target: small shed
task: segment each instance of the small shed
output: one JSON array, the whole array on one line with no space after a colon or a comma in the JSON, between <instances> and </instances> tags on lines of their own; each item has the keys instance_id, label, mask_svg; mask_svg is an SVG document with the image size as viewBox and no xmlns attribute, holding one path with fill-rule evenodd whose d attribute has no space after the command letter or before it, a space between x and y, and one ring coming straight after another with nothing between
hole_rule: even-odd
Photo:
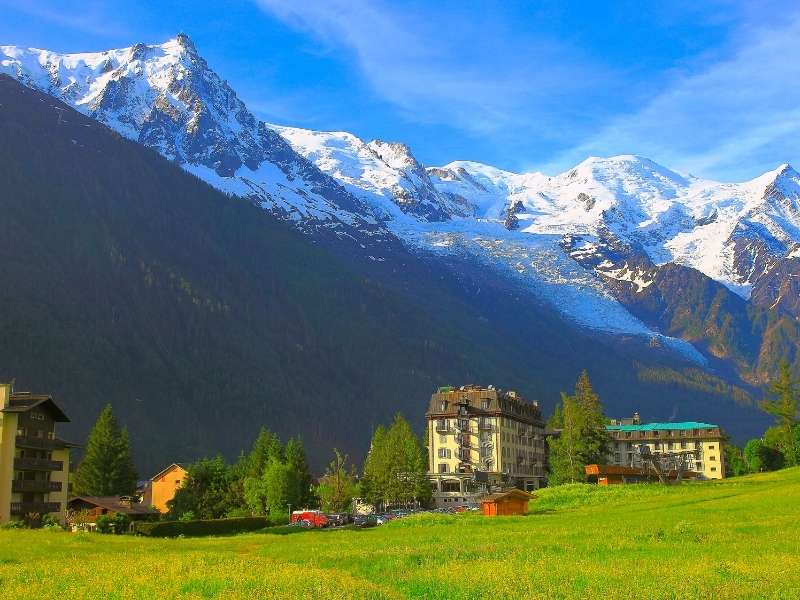
<instances>
[{"instance_id":1,"label":"small shed","mask_svg":"<svg viewBox=\"0 0 800 600\"><path fill-rule=\"evenodd\" d=\"M516 489L512 489L501 492L490 494L482 498L480 502L482 513L487 516L520 515L526 514L528 506L530 500L535 498L535 496L522 490Z\"/></svg>"}]
</instances>

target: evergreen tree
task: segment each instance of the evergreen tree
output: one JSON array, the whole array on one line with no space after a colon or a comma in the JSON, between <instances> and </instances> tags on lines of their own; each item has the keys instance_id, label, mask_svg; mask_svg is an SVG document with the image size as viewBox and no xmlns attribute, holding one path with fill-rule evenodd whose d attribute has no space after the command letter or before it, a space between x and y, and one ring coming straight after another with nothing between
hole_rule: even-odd
<instances>
[{"instance_id":1,"label":"evergreen tree","mask_svg":"<svg viewBox=\"0 0 800 600\"><path fill-rule=\"evenodd\" d=\"M763 411L775 417L779 432L776 449L783 454L786 466L795 466L800 458L800 448L797 447L794 432L794 428L797 423L798 411L798 405L800 401L800 381L793 378L788 362L782 361L780 365L779 376L771 385L769 389L771 398L767 398L761 401L760 406Z\"/></svg>"},{"instance_id":2,"label":"evergreen tree","mask_svg":"<svg viewBox=\"0 0 800 600\"><path fill-rule=\"evenodd\" d=\"M262 427L247 458L247 475L253 477L261 477L263 474L268 464L272 459L283 460L283 456L284 450L278 437L266 428Z\"/></svg>"},{"instance_id":3,"label":"evergreen tree","mask_svg":"<svg viewBox=\"0 0 800 600\"><path fill-rule=\"evenodd\" d=\"M347 511L350 506L356 489L354 466L347 466L348 456L341 453L338 449L334 449L334 457L320 481L318 491L321 507L324 511L337 512Z\"/></svg>"},{"instance_id":4,"label":"evergreen tree","mask_svg":"<svg viewBox=\"0 0 800 600\"><path fill-rule=\"evenodd\" d=\"M563 428L564 424L564 420L563 413L562 404L556 404L553 414L550 417L547 422L548 429L559 429Z\"/></svg>"},{"instance_id":5,"label":"evergreen tree","mask_svg":"<svg viewBox=\"0 0 800 600\"><path fill-rule=\"evenodd\" d=\"M426 476L426 458L424 448L406 420L398 414L389 428L379 427L375 431L369 452L365 463L362 484L362 493L367 500L373 504L395 504L399 503L408 504L415 501L426 502L430 497L431 489Z\"/></svg>"},{"instance_id":6,"label":"evergreen tree","mask_svg":"<svg viewBox=\"0 0 800 600\"><path fill-rule=\"evenodd\" d=\"M386 465L387 459L386 437L387 433L385 426L381 425L374 431L369 450L364 463L362 482L362 495L369 503L376 505L384 500L386 484L385 476L387 471Z\"/></svg>"},{"instance_id":7,"label":"evergreen tree","mask_svg":"<svg viewBox=\"0 0 800 600\"><path fill-rule=\"evenodd\" d=\"M260 515L267 514L269 507L264 480L264 475L267 468L271 463L276 462L282 463L284 459L284 450L278 437L266 428L262 427L253 444L251 451L244 460L240 469L245 473L241 484L243 498L245 503L253 514Z\"/></svg>"},{"instance_id":8,"label":"evergreen tree","mask_svg":"<svg viewBox=\"0 0 800 600\"><path fill-rule=\"evenodd\" d=\"M294 489L291 490L292 504L299 507L308 507L315 503L312 488L312 477L308 465L305 450L301 440L299 438L292 438L287 442L285 450L285 457L286 463L292 472Z\"/></svg>"},{"instance_id":9,"label":"evergreen tree","mask_svg":"<svg viewBox=\"0 0 800 600\"><path fill-rule=\"evenodd\" d=\"M132 458L127 429L120 429L111 405L107 405L101 412L88 438L85 454L75 474L74 486L76 494L98 496L131 495L135 492L137 476Z\"/></svg>"},{"instance_id":10,"label":"evergreen tree","mask_svg":"<svg viewBox=\"0 0 800 600\"><path fill-rule=\"evenodd\" d=\"M589 380L588 373L584 370L576 381L575 391L572 396L562 393L561 406L557 408L551 421L559 420L562 424L560 435L548 439L550 451L550 469L549 484L554 485L570 482L585 481L585 465L605 462L610 451L611 439L605 427L607 420L603 413L599 397L594 391Z\"/></svg>"}]
</instances>

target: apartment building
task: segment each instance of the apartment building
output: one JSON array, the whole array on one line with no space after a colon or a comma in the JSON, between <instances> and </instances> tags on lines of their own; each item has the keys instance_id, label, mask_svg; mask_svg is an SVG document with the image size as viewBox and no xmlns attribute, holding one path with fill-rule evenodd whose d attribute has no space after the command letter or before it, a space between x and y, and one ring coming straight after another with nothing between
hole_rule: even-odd
<instances>
[{"instance_id":1,"label":"apartment building","mask_svg":"<svg viewBox=\"0 0 800 600\"><path fill-rule=\"evenodd\" d=\"M457 388L448 386L439 388L431 397L426 417L429 454L428 476L433 486L433 500L438 507L477 504L478 498L494 487L515 487L527 491L542 487L545 483L545 458L544 425L541 412L536 402L529 402L513 391L502 391L490 386L467 385Z\"/></svg>"},{"instance_id":2,"label":"apartment building","mask_svg":"<svg viewBox=\"0 0 800 600\"><path fill-rule=\"evenodd\" d=\"M55 437L55 423L70 421L50 396L13 391L11 384L0 383L0 523L35 513L41 516L51 514L64 521L68 497L69 449L76 446Z\"/></svg>"},{"instance_id":3,"label":"apartment building","mask_svg":"<svg viewBox=\"0 0 800 600\"><path fill-rule=\"evenodd\" d=\"M611 464L623 466L639 466L637 449L639 445L647 445L652 453L676 452L684 450L697 450L698 452L691 469L707 479L721 479L725 477L724 448L724 435L719 426L702 422L642 423L637 413L631 418L613 421L606 427L613 440L610 460Z\"/></svg>"}]
</instances>

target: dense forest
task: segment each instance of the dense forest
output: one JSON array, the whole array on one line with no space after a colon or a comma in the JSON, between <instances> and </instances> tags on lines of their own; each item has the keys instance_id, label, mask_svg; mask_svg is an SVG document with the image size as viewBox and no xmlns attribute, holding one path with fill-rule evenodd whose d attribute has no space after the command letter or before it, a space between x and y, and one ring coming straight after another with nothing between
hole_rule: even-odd
<instances>
[{"instance_id":1,"label":"dense forest","mask_svg":"<svg viewBox=\"0 0 800 600\"><path fill-rule=\"evenodd\" d=\"M683 377L656 377L659 368L682 374L688 364L637 339L605 338L582 332L505 283L493 279L477 265L437 266L395 248L385 265L362 268L293 231L242 199L227 197L151 151L126 139L53 99L0 76L0 209L4 218L0 242L0 380L16 379L18 388L52 393L74 421L62 434L81 442L102 406L111 403L130 432L138 469L143 476L173 461L188 461L220 452L229 457L239 455L264 425L285 438L301 435L315 469L326 463L333 446L353 456L364 456L374 427L400 410L421 431L427 398L437 385L476 382L517 389L549 408L585 365L612 415L641 411L643 418L680 417L716 421L740 437L764 429L755 407L733 401L715 375L707 374L703 385L686 385Z\"/></svg>"}]
</instances>

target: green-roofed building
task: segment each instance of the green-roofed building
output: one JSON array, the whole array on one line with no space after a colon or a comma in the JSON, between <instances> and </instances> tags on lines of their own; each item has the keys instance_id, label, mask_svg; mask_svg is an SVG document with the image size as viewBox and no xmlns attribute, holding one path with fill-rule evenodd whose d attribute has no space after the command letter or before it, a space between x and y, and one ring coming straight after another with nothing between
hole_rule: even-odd
<instances>
[{"instance_id":1,"label":"green-roofed building","mask_svg":"<svg viewBox=\"0 0 800 600\"><path fill-rule=\"evenodd\" d=\"M709 423L692 421L680 422L663 422L641 423L639 415L635 413L633 417L613 421L606 427L613 440L611 458L612 464L626 466L634 464L638 446L643 444L649 446L651 452L669 452L699 449L701 454L695 464L696 470L706 479L722 479L725 475L723 445L725 436L719 426Z\"/></svg>"}]
</instances>

